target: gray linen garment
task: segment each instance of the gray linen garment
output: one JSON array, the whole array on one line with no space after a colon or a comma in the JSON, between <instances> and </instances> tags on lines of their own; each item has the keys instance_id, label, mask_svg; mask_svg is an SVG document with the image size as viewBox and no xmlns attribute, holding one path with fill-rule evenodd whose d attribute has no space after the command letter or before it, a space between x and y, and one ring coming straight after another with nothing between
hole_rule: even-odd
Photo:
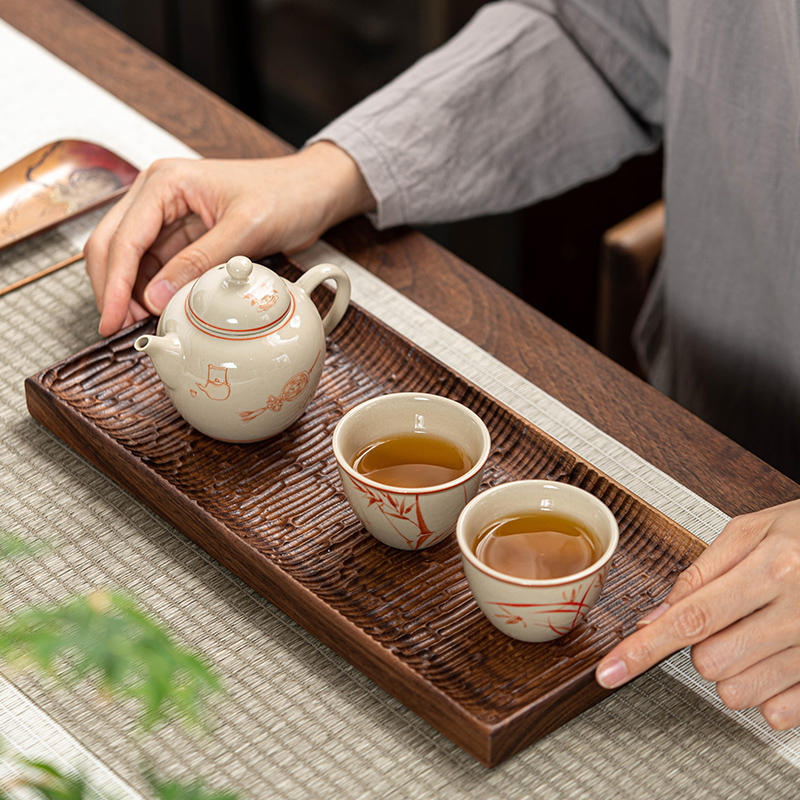
<instances>
[{"instance_id":1,"label":"gray linen garment","mask_svg":"<svg viewBox=\"0 0 800 800\"><path fill-rule=\"evenodd\" d=\"M797 480L800 476L800 226L800 23L797 0L534 0L486 5L455 38L313 137L335 141L356 159L379 204L372 220L380 227L457 219L518 208L613 170L623 160L665 141L666 246L660 269L638 327L637 342L654 385Z\"/></svg>"}]
</instances>

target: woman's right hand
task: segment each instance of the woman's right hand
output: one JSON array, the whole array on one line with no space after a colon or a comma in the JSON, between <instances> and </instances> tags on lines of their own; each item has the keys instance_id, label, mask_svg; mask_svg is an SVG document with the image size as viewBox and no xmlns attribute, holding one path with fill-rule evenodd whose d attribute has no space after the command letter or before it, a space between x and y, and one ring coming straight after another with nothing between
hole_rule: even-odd
<instances>
[{"instance_id":1,"label":"woman's right hand","mask_svg":"<svg viewBox=\"0 0 800 800\"><path fill-rule=\"evenodd\" d=\"M104 216L85 246L86 267L101 315L99 331L104 337L150 314L160 314L171 297L184 284L237 253L255 258L281 251L290 253L307 247L332 226L352 216L371 210L376 204L356 164L347 153L329 141L320 141L297 153L285 157L251 160L195 160L173 159L157 161L139 175L124 197Z\"/></svg>"}]
</instances>

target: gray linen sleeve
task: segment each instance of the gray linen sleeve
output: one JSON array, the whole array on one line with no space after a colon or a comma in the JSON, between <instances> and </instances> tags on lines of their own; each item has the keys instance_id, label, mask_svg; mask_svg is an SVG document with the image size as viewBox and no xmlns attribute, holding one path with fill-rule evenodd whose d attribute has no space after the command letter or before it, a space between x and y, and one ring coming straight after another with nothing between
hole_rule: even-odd
<instances>
[{"instance_id":1,"label":"gray linen sleeve","mask_svg":"<svg viewBox=\"0 0 800 800\"><path fill-rule=\"evenodd\" d=\"M653 148L660 139L667 54L658 36L658 0L620 2L581 0L542 0L527 2L505 1L485 5L458 35L319 132L307 144L320 140L334 141L356 160L378 204L372 220L379 227L448 221L519 208L611 171L629 156Z\"/></svg>"}]
</instances>

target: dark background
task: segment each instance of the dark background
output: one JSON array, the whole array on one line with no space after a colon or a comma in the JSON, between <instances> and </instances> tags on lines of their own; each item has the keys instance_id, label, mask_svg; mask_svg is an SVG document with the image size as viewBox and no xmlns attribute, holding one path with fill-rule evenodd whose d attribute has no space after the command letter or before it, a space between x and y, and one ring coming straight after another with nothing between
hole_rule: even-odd
<instances>
[{"instance_id":1,"label":"dark background","mask_svg":"<svg viewBox=\"0 0 800 800\"><path fill-rule=\"evenodd\" d=\"M299 147L311 134L456 33L482 4L482 0L83 0L84 5L294 145ZM660 196L661 154L632 159L616 173L519 212L423 229L426 233L591 344L595 341L597 265L602 232Z\"/></svg>"}]
</instances>

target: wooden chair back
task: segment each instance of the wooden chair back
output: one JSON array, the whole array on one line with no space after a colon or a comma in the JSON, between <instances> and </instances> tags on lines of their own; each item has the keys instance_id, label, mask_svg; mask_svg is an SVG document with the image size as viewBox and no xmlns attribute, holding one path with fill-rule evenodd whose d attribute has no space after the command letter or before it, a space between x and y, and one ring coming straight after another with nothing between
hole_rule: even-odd
<instances>
[{"instance_id":1,"label":"wooden chair back","mask_svg":"<svg viewBox=\"0 0 800 800\"><path fill-rule=\"evenodd\" d=\"M638 362L631 340L634 325L659 259L663 245L665 212L663 200L659 200L609 229L603 236L599 261L596 342L598 349L634 373L646 378L643 368Z\"/></svg>"}]
</instances>

